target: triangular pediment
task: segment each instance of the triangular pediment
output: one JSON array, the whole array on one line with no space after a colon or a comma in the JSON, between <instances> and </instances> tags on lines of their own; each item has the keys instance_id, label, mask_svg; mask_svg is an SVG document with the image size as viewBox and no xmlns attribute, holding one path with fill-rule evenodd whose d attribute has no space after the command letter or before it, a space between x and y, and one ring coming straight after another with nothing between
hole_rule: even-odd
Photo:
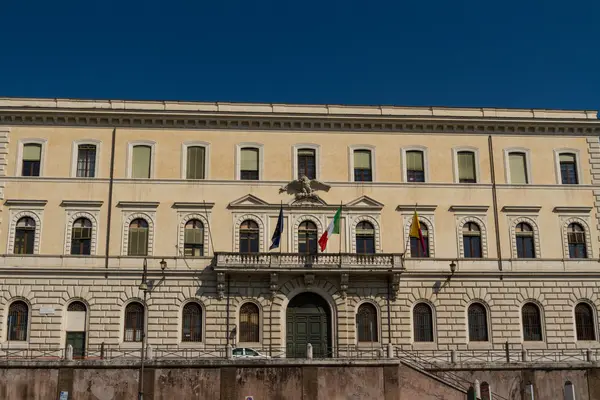
<instances>
[{"instance_id":1,"label":"triangular pediment","mask_svg":"<svg viewBox=\"0 0 600 400\"><path fill-rule=\"evenodd\" d=\"M305 197L298 197L291 200L288 204L291 206L300 206L315 207L328 206L328 205L324 200L317 196L307 196Z\"/></svg>"},{"instance_id":2,"label":"triangular pediment","mask_svg":"<svg viewBox=\"0 0 600 400\"><path fill-rule=\"evenodd\" d=\"M369 196L364 195L350 202L345 205L346 207L359 208L367 208L382 209L384 206L384 204L377 201L369 197Z\"/></svg>"},{"instance_id":3,"label":"triangular pediment","mask_svg":"<svg viewBox=\"0 0 600 400\"><path fill-rule=\"evenodd\" d=\"M267 206L271 205L267 202L251 194L248 194L236 200L235 200L229 204L229 207L237 207Z\"/></svg>"}]
</instances>

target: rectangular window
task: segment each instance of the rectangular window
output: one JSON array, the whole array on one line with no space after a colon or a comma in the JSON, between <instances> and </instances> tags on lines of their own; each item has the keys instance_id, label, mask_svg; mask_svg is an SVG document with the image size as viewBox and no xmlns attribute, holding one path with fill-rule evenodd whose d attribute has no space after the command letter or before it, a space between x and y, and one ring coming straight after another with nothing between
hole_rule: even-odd
<instances>
[{"instance_id":1,"label":"rectangular window","mask_svg":"<svg viewBox=\"0 0 600 400\"><path fill-rule=\"evenodd\" d=\"M255 148L242 148L240 151L241 162L240 163L240 180L259 180L259 150Z\"/></svg>"},{"instance_id":2,"label":"rectangular window","mask_svg":"<svg viewBox=\"0 0 600 400\"><path fill-rule=\"evenodd\" d=\"M354 181L357 182L363 181L368 182L372 181L372 172L371 155L371 151L367 150L354 150Z\"/></svg>"},{"instance_id":3,"label":"rectangular window","mask_svg":"<svg viewBox=\"0 0 600 400\"><path fill-rule=\"evenodd\" d=\"M84 144L78 146L78 151L77 166L76 177L95 177L96 155L96 146L91 144Z\"/></svg>"},{"instance_id":4,"label":"rectangular window","mask_svg":"<svg viewBox=\"0 0 600 400\"><path fill-rule=\"evenodd\" d=\"M138 145L133 147L132 152L132 178L139 178L146 179L150 178L151 166L151 146L143 145Z\"/></svg>"},{"instance_id":5,"label":"rectangular window","mask_svg":"<svg viewBox=\"0 0 600 400\"><path fill-rule=\"evenodd\" d=\"M476 183L476 172L475 157L475 153L470 151L461 151L457 153L458 172L459 178L459 183Z\"/></svg>"},{"instance_id":6,"label":"rectangular window","mask_svg":"<svg viewBox=\"0 0 600 400\"><path fill-rule=\"evenodd\" d=\"M561 180L562 184L578 184L578 176L576 164L576 158L575 154L568 153L564 153L559 155L560 168L561 176Z\"/></svg>"},{"instance_id":7,"label":"rectangular window","mask_svg":"<svg viewBox=\"0 0 600 400\"><path fill-rule=\"evenodd\" d=\"M525 184L529 183L527 177L526 154L524 153L515 152L509 154L509 159L510 179L512 184Z\"/></svg>"},{"instance_id":8,"label":"rectangular window","mask_svg":"<svg viewBox=\"0 0 600 400\"><path fill-rule=\"evenodd\" d=\"M187 148L186 179L205 179L205 148L201 146L191 146Z\"/></svg>"},{"instance_id":9,"label":"rectangular window","mask_svg":"<svg viewBox=\"0 0 600 400\"><path fill-rule=\"evenodd\" d=\"M424 167L424 159L422 151L406 151L406 157L407 179L408 182L425 182Z\"/></svg>"},{"instance_id":10,"label":"rectangular window","mask_svg":"<svg viewBox=\"0 0 600 400\"><path fill-rule=\"evenodd\" d=\"M297 157L298 167L298 178L299 180L303 175L310 179L316 179L316 161L315 150L311 149L299 149Z\"/></svg>"},{"instance_id":11,"label":"rectangular window","mask_svg":"<svg viewBox=\"0 0 600 400\"><path fill-rule=\"evenodd\" d=\"M40 176L41 155L42 145L40 144L31 143L23 145L23 149L22 172L22 176Z\"/></svg>"}]
</instances>

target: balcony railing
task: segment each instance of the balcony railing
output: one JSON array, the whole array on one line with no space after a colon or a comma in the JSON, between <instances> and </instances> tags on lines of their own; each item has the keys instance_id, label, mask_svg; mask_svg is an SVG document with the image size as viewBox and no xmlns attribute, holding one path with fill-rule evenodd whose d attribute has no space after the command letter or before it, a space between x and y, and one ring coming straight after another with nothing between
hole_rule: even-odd
<instances>
[{"instance_id":1,"label":"balcony railing","mask_svg":"<svg viewBox=\"0 0 600 400\"><path fill-rule=\"evenodd\" d=\"M247 253L219 252L215 254L216 256L216 269L254 268L279 270L320 269L326 270L339 269L384 270L397 269L401 269L403 266L401 254L360 254L352 253L330 254L272 253Z\"/></svg>"}]
</instances>

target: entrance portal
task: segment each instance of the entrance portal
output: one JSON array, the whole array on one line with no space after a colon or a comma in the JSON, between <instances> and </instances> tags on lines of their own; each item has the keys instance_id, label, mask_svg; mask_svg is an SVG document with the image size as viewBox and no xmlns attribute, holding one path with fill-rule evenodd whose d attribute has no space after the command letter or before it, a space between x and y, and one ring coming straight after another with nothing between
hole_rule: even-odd
<instances>
[{"instance_id":1,"label":"entrance portal","mask_svg":"<svg viewBox=\"0 0 600 400\"><path fill-rule=\"evenodd\" d=\"M288 305L286 313L286 351L287 357L294 358L306 358L306 347L309 342L313 346L313 357L331 357L332 353L331 336L331 314L329 306L325 300L320 296L314 293L305 292L298 295L291 299Z\"/></svg>"}]
</instances>

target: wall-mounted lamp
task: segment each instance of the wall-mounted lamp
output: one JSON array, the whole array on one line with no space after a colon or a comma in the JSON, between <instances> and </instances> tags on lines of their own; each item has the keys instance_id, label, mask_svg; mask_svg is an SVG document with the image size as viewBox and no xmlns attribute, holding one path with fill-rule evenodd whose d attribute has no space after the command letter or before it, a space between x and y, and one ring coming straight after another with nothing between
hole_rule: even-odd
<instances>
[{"instance_id":1,"label":"wall-mounted lamp","mask_svg":"<svg viewBox=\"0 0 600 400\"><path fill-rule=\"evenodd\" d=\"M164 271L167 267L167 263L164 259L164 257L160 262L160 266L162 271Z\"/></svg>"},{"instance_id":2,"label":"wall-mounted lamp","mask_svg":"<svg viewBox=\"0 0 600 400\"><path fill-rule=\"evenodd\" d=\"M456 264L454 260L452 260L449 265L451 274L453 275L455 273L457 264Z\"/></svg>"}]
</instances>

